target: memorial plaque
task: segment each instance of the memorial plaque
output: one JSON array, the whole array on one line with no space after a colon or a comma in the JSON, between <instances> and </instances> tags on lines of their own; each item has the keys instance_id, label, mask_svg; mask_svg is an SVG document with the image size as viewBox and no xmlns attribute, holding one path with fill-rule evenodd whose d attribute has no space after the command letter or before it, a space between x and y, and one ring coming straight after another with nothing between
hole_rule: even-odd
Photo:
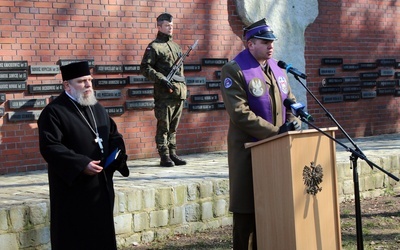
<instances>
[{"instance_id":1,"label":"memorial plaque","mask_svg":"<svg viewBox=\"0 0 400 250\"><path fill-rule=\"evenodd\" d=\"M340 84L344 82L343 78L326 78L323 80L323 84Z\"/></svg>"},{"instance_id":2,"label":"memorial plaque","mask_svg":"<svg viewBox=\"0 0 400 250\"><path fill-rule=\"evenodd\" d=\"M142 88L140 89L128 89L128 96L132 97L139 96L153 96L154 92L154 89L152 88Z\"/></svg>"},{"instance_id":3,"label":"memorial plaque","mask_svg":"<svg viewBox=\"0 0 400 250\"><path fill-rule=\"evenodd\" d=\"M0 107L0 117L3 117L5 113L5 111L3 107Z\"/></svg>"},{"instance_id":4,"label":"memorial plaque","mask_svg":"<svg viewBox=\"0 0 400 250\"><path fill-rule=\"evenodd\" d=\"M398 97L400 96L400 89L396 89L395 92L395 96Z\"/></svg>"},{"instance_id":5,"label":"memorial plaque","mask_svg":"<svg viewBox=\"0 0 400 250\"><path fill-rule=\"evenodd\" d=\"M86 61L88 62L90 68L93 68L94 66L94 59L66 59L64 60L59 60L57 63L60 67L63 66L67 65L71 63Z\"/></svg>"},{"instance_id":6,"label":"memorial plaque","mask_svg":"<svg viewBox=\"0 0 400 250\"><path fill-rule=\"evenodd\" d=\"M203 58L202 61L202 65L207 66L221 66L225 65L228 61L228 59L226 58Z\"/></svg>"},{"instance_id":7,"label":"memorial plaque","mask_svg":"<svg viewBox=\"0 0 400 250\"><path fill-rule=\"evenodd\" d=\"M30 68L30 74L35 75L55 75L59 73L60 73L60 66L58 65L31 65Z\"/></svg>"},{"instance_id":8,"label":"memorial plaque","mask_svg":"<svg viewBox=\"0 0 400 250\"><path fill-rule=\"evenodd\" d=\"M343 70L346 71L355 71L359 69L359 64L343 64L342 67Z\"/></svg>"},{"instance_id":9,"label":"memorial plaque","mask_svg":"<svg viewBox=\"0 0 400 250\"><path fill-rule=\"evenodd\" d=\"M396 91L396 89L392 88L388 89L377 89L377 91L376 89L377 95L394 95Z\"/></svg>"},{"instance_id":10,"label":"memorial plaque","mask_svg":"<svg viewBox=\"0 0 400 250\"><path fill-rule=\"evenodd\" d=\"M359 68L362 69L373 69L377 68L377 64L375 63L359 63Z\"/></svg>"},{"instance_id":11,"label":"memorial plaque","mask_svg":"<svg viewBox=\"0 0 400 250\"><path fill-rule=\"evenodd\" d=\"M362 81L360 84L361 87L369 88L377 86L376 85L376 81Z\"/></svg>"},{"instance_id":12,"label":"memorial plaque","mask_svg":"<svg viewBox=\"0 0 400 250\"><path fill-rule=\"evenodd\" d=\"M218 102L214 104L216 105L215 106L217 110L222 110L226 109L225 106L226 105L222 102Z\"/></svg>"},{"instance_id":13,"label":"memorial plaque","mask_svg":"<svg viewBox=\"0 0 400 250\"><path fill-rule=\"evenodd\" d=\"M215 75L217 79L220 79L221 77L221 71L219 70L217 71L215 71Z\"/></svg>"},{"instance_id":14,"label":"memorial plaque","mask_svg":"<svg viewBox=\"0 0 400 250\"><path fill-rule=\"evenodd\" d=\"M95 86L125 86L127 83L127 78L107 78L105 79L94 79L93 81Z\"/></svg>"},{"instance_id":15,"label":"memorial plaque","mask_svg":"<svg viewBox=\"0 0 400 250\"><path fill-rule=\"evenodd\" d=\"M28 62L26 61L0 61L0 71L7 70L21 70L23 71L28 69Z\"/></svg>"},{"instance_id":16,"label":"memorial plaque","mask_svg":"<svg viewBox=\"0 0 400 250\"><path fill-rule=\"evenodd\" d=\"M26 82L10 82L6 83L4 82L0 82L0 91L11 91L26 90Z\"/></svg>"},{"instance_id":17,"label":"memorial plaque","mask_svg":"<svg viewBox=\"0 0 400 250\"><path fill-rule=\"evenodd\" d=\"M394 69L382 69L379 71L379 75L382 76L394 76Z\"/></svg>"},{"instance_id":18,"label":"memorial plaque","mask_svg":"<svg viewBox=\"0 0 400 250\"><path fill-rule=\"evenodd\" d=\"M121 90L96 90L95 93L96 98L99 99L117 99L121 98Z\"/></svg>"},{"instance_id":19,"label":"memorial plaque","mask_svg":"<svg viewBox=\"0 0 400 250\"><path fill-rule=\"evenodd\" d=\"M6 94L4 93L0 93L0 103L4 103L6 100Z\"/></svg>"},{"instance_id":20,"label":"memorial plaque","mask_svg":"<svg viewBox=\"0 0 400 250\"><path fill-rule=\"evenodd\" d=\"M207 111L216 110L216 106L213 102L212 104L189 104L189 111Z\"/></svg>"},{"instance_id":21,"label":"memorial plaque","mask_svg":"<svg viewBox=\"0 0 400 250\"><path fill-rule=\"evenodd\" d=\"M395 78L400 78L400 72L395 72Z\"/></svg>"},{"instance_id":22,"label":"memorial plaque","mask_svg":"<svg viewBox=\"0 0 400 250\"><path fill-rule=\"evenodd\" d=\"M209 95L192 95L191 98L192 102L213 102L218 101L218 94L211 94Z\"/></svg>"},{"instance_id":23,"label":"memorial plaque","mask_svg":"<svg viewBox=\"0 0 400 250\"><path fill-rule=\"evenodd\" d=\"M185 73L186 71L190 72L189 71L197 72L202 70L201 64L184 64L184 69Z\"/></svg>"},{"instance_id":24,"label":"memorial plaque","mask_svg":"<svg viewBox=\"0 0 400 250\"><path fill-rule=\"evenodd\" d=\"M122 73L123 71L122 65L95 65L95 71L97 74L118 73Z\"/></svg>"},{"instance_id":25,"label":"memorial plaque","mask_svg":"<svg viewBox=\"0 0 400 250\"><path fill-rule=\"evenodd\" d=\"M378 81L377 83L377 87L395 87L397 85L398 81L396 80L388 80L384 81Z\"/></svg>"},{"instance_id":26,"label":"memorial plaque","mask_svg":"<svg viewBox=\"0 0 400 250\"><path fill-rule=\"evenodd\" d=\"M377 59L376 61L379 66L395 66L396 64L396 59Z\"/></svg>"},{"instance_id":27,"label":"memorial plaque","mask_svg":"<svg viewBox=\"0 0 400 250\"><path fill-rule=\"evenodd\" d=\"M341 58L323 58L321 61L322 64L335 65L341 64L343 63L343 59Z\"/></svg>"},{"instance_id":28,"label":"memorial plaque","mask_svg":"<svg viewBox=\"0 0 400 250\"><path fill-rule=\"evenodd\" d=\"M206 88L209 89L220 89L220 86L221 82L219 81L207 81L206 84Z\"/></svg>"},{"instance_id":29,"label":"memorial plaque","mask_svg":"<svg viewBox=\"0 0 400 250\"><path fill-rule=\"evenodd\" d=\"M27 79L27 72L25 71L0 71L0 81L7 81L9 80L14 81L23 81Z\"/></svg>"},{"instance_id":30,"label":"memorial plaque","mask_svg":"<svg viewBox=\"0 0 400 250\"><path fill-rule=\"evenodd\" d=\"M395 67L396 68L400 68L400 62L396 62Z\"/></svg>"},{"instance_id":31,"label":"memorial plaque","mask_svg":"<svg viewBox=\"0 0 400 250\"><path fill-rule=\"evenodd\" d=\"M336 69L334 68L320 68L319 70L319 74L320 76L324 76L335 75L336 73Z\"/></svg>"},{"instance_id":32,"label":"memorial plaque","mask_svg":"<svg viewBox=\"0 0 400 250\"><path fill-rule=\"evenodd\" d=\"M350 84L348 83L352 84L361 82L360 81L360 78L358 77L344 77L343 80L345 84Z\"/></svg>"},{"instance_id":33,"label":"memorial plaque","mask_svg":"<svg viewBox=\"0 0 400 250\"><path fill-rule=\"evenodd\" d=\"M143 76L128 76L128 83L131 84L140 84L153 83L153 81L151 81L145 77Z\"/></svg>"},{"instance_id":34,"label":"memorial plaque","mask_svg":"<svg viewBox=\"0 0 400 250\"><path fill-rule=\"evenodd\" d=\"M10 110L11 109L30 108L42 108L46 106L47 104L47 103L46 99L42 98L44 99L21 99L9 100L8 102Z\"/></svg>"},{"instance_id":35,"label":"memorial plaque","mask_svg":"<svg viewBox=\"0 0 400 250\"><path fill-rule=\"evenodd\" d=\"M343 102L343 96L341 95L326 95L328 96L323 96L322 99L324 103L334 103Z\"/></svg>"},{"instance_id":36,"label":"memorial plaque","mask_svg":"<svg viewBox=\"0 0 400 250\"><path fill-rule=\"evenodd\" d=\"M379 73L377 72L366 72L358 74L361 76L359 77L363 79L367 78L371 78L375 79L379 77Z\"/></svg>"},{"instance_id":37,"label":"memorial plaque","mask_svg":"<svg viewBox=\"0 0 400 250\"><path fill-rule=\"evenodd\" d=\"M108 114L112 116L113 115L122 115L125 111L125 110L123 106L114 106L110 107L105 107L105 109Z\"/></svg>"},{"instance_id":38,"label":"memorial plaque","mask_svg":"<svg viewBox=\"0 0 400 250\"><path fill-rule=\"evenodd\" d=\"M206 83L206 77L187 77L186 80L186 84L191 86L198 85L205 85Z\"/></svg>"},{"instance_id":39,"label":"memorial plaque","mask_svg":"<svg viewBox=\"0 0 400 250\"><path fill-rule=\"evenodd\" d=\"M154 107L154 100L142 100L138 101L127 101L126 104L126 108L129 109L153 109Z\"/></svg>"},{"instance_id":40,"label":"memorial plaque","mask_svg":"<svg viewBox=\"0 0 400 250\"><path fill-rule=\"evenodd\" d=\"M39 93L61 93L63 90L63 84L31 84L33 85L28 85L28 90L30 94Z\"/></svg>"},{"instance_id":41,"label":"memorial plaque","mask_svg":"<svg viewBox=\"0 0 400 250\"><path fill-rule=\"evenodd\" d=\"M345 86L347 87L342 87L342 92L345 93L355 92L359 92L361 91L361 87L359 86Z\"/></svg>"},{"instance_id":42,"label":"memorial plaque","mask_svg":"<svg viewBox=\"0 0 400 250\"><path fill-rule=\"evenodd\" d=\"M361 94L362 99L371 99L376 97L377 96L376 91L362 91Z\"/></svg>"},{"instance_id":43,"label":"memorial plaque","mask_svg":"<svg viewBox=\"0 0 400 250\"><path fill-rule=\"evenodd\" d=\"M42 110L38 110L36 111L24 111L12 112L8 112L8 121L12 122L27 121L37 121L40 115L41 111Z\"/></svg>"},{"instance_id":44,"label":"memorial plaque","mask_svg":"<svg viewBox=\"0 0 400 250\"><path fill-rule=\"evenodd\" d=\"M332 93L336 93L341 92L341 87L321 87L320 86L319 91L321 94Z\"/></svg>"},{"instance_id":45,"label":"memorial plaque","mask_svg":"<svg viewBox=\"0 0 400 250\"><path fill-rule=\"evenodd\" d=\"M140 65L123 65L123 72L126 73L140 73Z\"/></svg>"},{"instance_id":46,"label":"memorial plaque","mask_svg":"<svg viewBox=\"0 0 400 250\"><path fill-rule=\"evenodd\" d=\"M344 94L343 97L344 101L356 101L360 99L361 98L361 94Z\"/></svg>"}]
</instances>

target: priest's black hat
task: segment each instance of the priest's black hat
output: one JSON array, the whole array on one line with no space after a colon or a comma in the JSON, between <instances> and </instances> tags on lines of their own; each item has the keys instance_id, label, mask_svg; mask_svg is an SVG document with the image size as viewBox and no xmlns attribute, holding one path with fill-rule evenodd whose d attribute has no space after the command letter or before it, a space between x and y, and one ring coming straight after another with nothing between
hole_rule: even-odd
<instances>
[{"instance_id":1,"label":"priest's black hat","mask_svg":"<svg viewBox=\"0 0 400 250\"><path fill-rule=\"evenodd\" d=\"M266 40L271 40L273 41L277 39L272 30L267 24L266 20L265 18L256 22L245 28L244 29L244 33L243 35L246 41L247 41L252 38L256 38Z\"/></svg>"},{"instance_id":2,"label":"priest's black hat","mask_svg":"<svg viewBox=\"0 0 400 250\"><path fill-rule=\"evenodd\" d=\"M63 66L60 67L61 72L63 81L65 81L80 77L85 76L91 75L89 65L87 61L82 61L80 62L74 62L67 65Z\"/></svg>"},{"instance_id":3,"label":"priest's black hat","mask_svg":"<svg viewBox=\"0 0 400 250\"><path fill-rule=\"evenodd\" d=\"M161 22L164 21L172 22L173 17L172 16L171 14L167 13L164 13L160 14L157 18L157 22Z\"/></svg>"}]
</instances>

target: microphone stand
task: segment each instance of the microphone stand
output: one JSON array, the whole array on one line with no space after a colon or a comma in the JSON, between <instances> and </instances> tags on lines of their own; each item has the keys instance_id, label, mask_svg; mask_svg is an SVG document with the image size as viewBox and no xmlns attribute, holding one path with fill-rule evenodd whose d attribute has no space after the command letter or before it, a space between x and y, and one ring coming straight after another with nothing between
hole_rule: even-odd
<instances>
[{"instance_id":1,"label":"microphone stand","mask_svg":"<svg viewBox=\"0 0 400 250\"><path fill-rule=\"evenodd\" d=\"M333 137L326 133L303 117L300 117L301 120L323 134L342 146L347 150L345 151L351 152L350 159L352 163L353 175L354 188L355 208L356 224L357 246L357 250L363 250L364 248L363 244L362 223L361 210L359 188L359 183L357 166L357 162L359 158L367 162L371 169L375 167L393 179L399 182L399 178L388 172L374 163L367 159L367 158L362 151L335 119L315 96L305 84L300 80L298 76L293 74L296 80L301 83L301 84L312 97L325 112L326 116L333 121L354 147L356 149L351 149L344 144Z\"/></svg>"}]
</instances>

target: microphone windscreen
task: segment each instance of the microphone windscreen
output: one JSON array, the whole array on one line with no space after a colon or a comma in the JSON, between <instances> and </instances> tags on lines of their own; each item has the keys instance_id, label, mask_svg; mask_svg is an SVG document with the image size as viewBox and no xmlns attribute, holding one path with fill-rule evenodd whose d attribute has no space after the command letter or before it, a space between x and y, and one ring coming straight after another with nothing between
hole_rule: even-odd
<instances>
[{"instance_id":1,"label":"microphone windscreen","mask_svg":"<svg viewBox=\"0 0 400 250\"><path fill-rule=\"evenodd\" d=\"M282 61L278 61L278 66L283 69L286 69L287 68L287 64L286 63Z\"/></svg>"},{"instance_id":2,"label":"microphone windscreen","mask_svg":"<svg viewBox=\"0 0 400 250\"><path fill-rule=\"evenodd\" d=\"M291 105L295 104L295 103L292 99L286 98L288 99L285 99L283 103L284 105L287 109L291 109Z\"/></svg>"}]
</instances>

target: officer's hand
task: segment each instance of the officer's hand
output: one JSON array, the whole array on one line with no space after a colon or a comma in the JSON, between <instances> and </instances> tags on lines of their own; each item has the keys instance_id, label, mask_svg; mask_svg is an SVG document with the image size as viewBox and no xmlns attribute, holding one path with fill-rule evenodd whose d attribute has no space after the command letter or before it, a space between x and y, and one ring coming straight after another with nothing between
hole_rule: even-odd
<instances>
[{"instance_id":1,"label":"officer's hand","mask_svg":"<svg viewBox=\"0 0 400 250\"><path fill-rule=\"evenodd\" d=\"M171 93L172 93L174 89L174 87L172 83L165 77L161 79L161 83L164 84L168 89L170 94Z\"/></svg>"},{"instance_id":2,"label":"officer's hand","mask_svg":"<svg viewBox=\"0 0 400 250\"><path fill-rule=\"evenodd\" d=\"M291 122L293 123L294 129L295 130L301 130L301 128L300 124L296 121Z\"/></svg>"},{"instance_id":3,"label":"officer's hand","mask_svg":"<svg viewBox=\"0 0 400 250\"><path fill-rule=\"evenodd\" d=\"M295 126L294 126L293 122L287 122L285 123L281 126L280 127L278 133L279 134L284 133L288 131L292 131L295 130Z\"/></svg>"}]
</instances>

